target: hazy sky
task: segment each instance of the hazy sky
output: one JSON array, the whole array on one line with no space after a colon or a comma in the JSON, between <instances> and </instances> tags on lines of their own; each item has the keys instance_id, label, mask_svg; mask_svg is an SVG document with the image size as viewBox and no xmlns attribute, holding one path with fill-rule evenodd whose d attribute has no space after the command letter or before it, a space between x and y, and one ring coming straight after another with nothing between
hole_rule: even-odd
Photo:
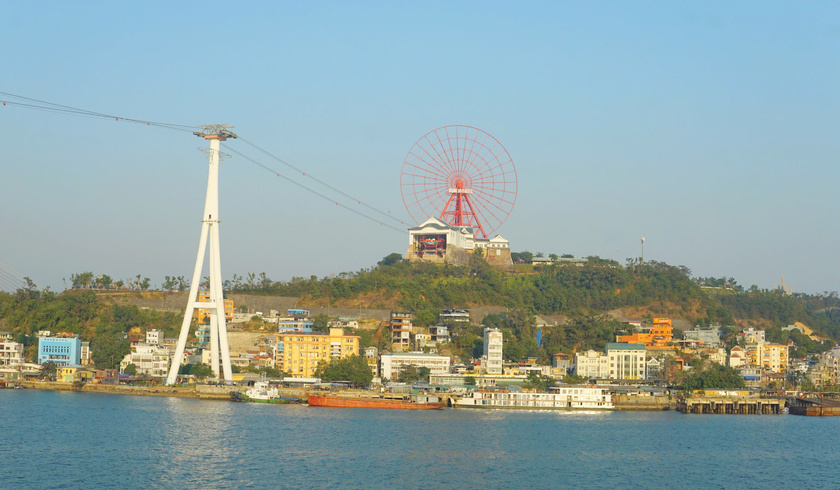
<instances>
[{"instance_id":1,"label":"hazy sky","mask_svg":"<svg viewBox=\"0 0 840 490\"><path fill-rule=\"evenodd\" d=\"M600 256L620 261L640 255L640 237L646 237L645 258L689 267L696 276L731 276L745 286L775 287L781 276L797 291L840 290L838 176L840 105L840 9L835 2L338 2L4 2L0 47L0 91L125 117L190 125L229 123L240 136L374 207L408 220L400 193L400 169L408 151L422 135L443 125L473 125L493 135L506 147L516 165L520 189L514 210L499 231L517 251ZM141 274L158 286L166 275L192 275L208 170L203 141L189 133L111 120L57 114L7 105L0 110L0 261L42 285L63 290L63 278L87 270L121 279ZM224 277L262 271L275 280L368 268L390 252L405 253L408 234L383 227L293 185L235 154L221 168L222 266ZM342 196L303 178L238 140L228 145L337 200Z\"/></svg>"}]
</instances>

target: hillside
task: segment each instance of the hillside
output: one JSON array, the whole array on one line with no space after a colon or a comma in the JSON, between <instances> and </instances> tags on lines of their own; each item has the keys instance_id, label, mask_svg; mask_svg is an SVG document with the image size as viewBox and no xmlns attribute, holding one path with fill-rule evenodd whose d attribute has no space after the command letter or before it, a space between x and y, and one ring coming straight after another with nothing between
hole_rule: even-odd
<instances>
[{"instance_id":1,"label":"hillside","mask_svg":"<svg viewBox=\"0 0 840 490\"><path fill-rule=\"evenodd\" d=\"M514 360L526 355L545 359L554 352L601 347L613 339L623 319L662 316L674 319L677 327L717 324L767 329L778 342L796 335L782 332L780 327L800 321L822 336L835 340L840 338L840 301L836 293L823 295L787 294L778 290L700 287L709 280L692 279L688 269L657 262L621 264L591 256L586 265L549 265L511 273L501 272L474 255L467 267L402 261L393 253L373 268L319 279L315 276L276 283L264 275L249 274L247 280L236 276L225 284L227 296L235 299L237 307L246 306L252 311L297 307L324 308L334 315L346 315L362 309L377 310L377 316L392 309L414 311L419 326L434 324L441 308L470 308L474 319L502 327L507 332L506 356ZM29 288L13 294L0 293L0 330L9 331L32 352L38 331L71 332L91 342L97 364L112 367L129 350L125 336L158 327L168 336L177 336L186 293L142 291L100 294L88 289L69 290L59 294ZM468 327L460 332L452 349L466 359L480 348L481 329ZM536 314L552 325L543 332L541 347L535 343ZM805 352L827 347L810 345Z\"/></svg>"}]
</instances>

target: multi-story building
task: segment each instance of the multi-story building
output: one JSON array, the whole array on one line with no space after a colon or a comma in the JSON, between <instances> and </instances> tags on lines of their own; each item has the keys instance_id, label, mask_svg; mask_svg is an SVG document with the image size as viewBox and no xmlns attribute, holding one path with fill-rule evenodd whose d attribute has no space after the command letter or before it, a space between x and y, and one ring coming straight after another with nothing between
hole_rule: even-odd
<instances>
[{"instance_id":1,"label":"multi-story building","mask_svg":"<svg viewBox=\"0 0 840 490\"><path fill-rule=\"evenodd\" d=\"M164 342L164 331L157 329L151 329L146 332L146 344L153 345L162 345Z\"/></svg>"},{"instance_id":2,"label":"multi-story building","mask_svg":"<svg viewBox=\"0 0 840 490\"><path fill-rule=\"evenodd\" d=\"M437 325L429 327L429 332L431 336L433 341L437 343L446 343L451 341L449 326L445 325Z\"/></svg>"},{"instance_id":3,"label":"multi-story building","mask_svg":"<svg viewBox=\"0 0 840 490\"><path fill-rule=\"evenodd\" d=\"M372 372L374 377L380 377L379 366L379 356L378 349L374 346L369 346L364 349L364 356L367 363Z\"/></svg>"},{"instance_id":4,"label":"multi-story building","mask_svg":"<svg viewBox=\"0 0 840 490\"><path fill-rule=\"evenodd\" d=\"M745 346L749 359L750 365L761 367L773 373L783 373L787 371L788 361L789 345L775 344L763 342L747 343Z\"/></svg>"},{"instance_id":5,"label":"multi-story building","mask_svg":"<svg viewBox=\"0 0 840 490\"><path fill-rule=\"evenodd\" d=\"M129 364L135 364L137 375L146 375L157 378L165 378L168 374L170 363L170 351L168 348L144 343L139 343L134 351L126 355L120 363L120 372L122 373Z\"/></svg>"},{"instance_id":6,"label":"multi-story building","mask_svg":"<svg viewBox=\"0 0 840 490\"><path fill-rule=\"evenodd\" d=\"M640 344L616 343L607 343L606 353L599 353L593 350L582 353L576 353L575 360L575 374L589 378L612 379L644 379L647 373L646 352L645 346Z\"/></svg>"},{"instance_id":7,"label":"multi-story building","mask_svg":"<svg viewBox=\"0 0 840 490\"><path fill-rule=\"evenodd\" d=\"M10 340L0 339L0 367L8 367L17 366L24 363L24 344L16 342Z\"/></svg>"},{"instance_id":8,"label":"multi-story building","mask_svg":"<svg viewBox=\"0 0 840 490\"><path fill-rule=\"evenodd\" d=\"M609 368L607 377L610 379L644 379L646 375L646 350L645 345L624 343L608 343L606 347L606 354L608 358Z\"/></svg>"},{"instance_id":9,"label":"multi-story building","mask_svg":"<svg viewBox=\"0 0 840 490\"><path fill-rule=\"evenodd\" d=\"M585 352L579 352L575 353L575 374L587 378L603 378L602 373L608 372L608 358L602 353L590 349Z\"/></svg>"},{"instance_id":10,"label":"multi-story building","mask_svg":"<svg viewBox=\"0 0 840 490\"><path fill-rule=\"evenodd\" d=\"M39 337L37 361L40 364L50 361L60 365L80 365L81 359L81 340L77 337Z\"/></svg>"},{"instance_id":11,"label":"multi-story building","mask_svg":"<svg viewBox=\"0 0 840 490\"><path fill-rule=\"evenodd\" d=\"M671 348L673 346L666 345L673 339L673 330L671 320L666 318L654 318L653 323L649 326L643 326L639 327L638 331L628 335L617 336L616 343L643 344L648 347L659 349Z\"/></svg>"},{"instance_id":12,"label":"multi-story building","mask_svg":"<svg viewBox=\"0 0 840 490\"><path fill-rule=\"evenodd\" d=\"M199 324L208 323L210 310L207 309L197 308L194 312L193 316ZM233 318L234 312L234 303L232 299L224 299L224 306L226 321L230 322ZM197 301L200 302L210 302L210 296L208 291L199 291Z\"/></svg>"},{"instance_id":13,"label":"multi-story building","mask_svg":"<svg viewBox=\"0 0 840 490\"><path fill-rule=\"evenodd\" d=\"M463 309L442 309L439 315L439 322L444 323L470 323L470 315L469 310Z\"/></svg>"},{"instance_id":14,"label":"multi-story building","mask_svg":"<svg viewBox=\"0 0 840 490\"><path fill-rule=\"evenodd\" d=\"M342 328L330 328L328 334L308 333L278 333L277 335L275 363L279 369L296 377L312 377L321 361L329 362L333 359L342 359L359 354L359 336L345 334Z\"/></svg>"},{"instance_id":15,"label":"multi-story building","mask_svg":"<svg viewBox=\"0 0 840 490\"><path fill-rule=\"evenodd\" d=\"M411 346L411 335L413 328L412 322L414 317L410 312L398 311L392 311L390 314L389 328L391 333L392 348L396 351L402 352L409 350Z\"/></svg>"},{"instance_id":16,"label":"multi-story building","mask_svg":"<svg viewBox=\"0 0 840 490\"><path fill-rule=\"evenodd\" d=\"M740 333L736 335L737 340L742 340L746 343L752 343L765 342L765 330L756 330L751 327L744 330Z\"/></svg>"},{"instance_id":17,"label":"multi-story building","mask_svg":"<svg viewBox=\"0 0 840 490\"><path fill-rule=\"evenodd\" d=\"M738 346L734 346L731 350L728 359L728 366L732 368L736 369L740 368L749 364L749 355L744 347Z\"/></svg>"},{"instance_id":18,"label":"multi-story building","mask_svg":"<svg viewBox=\"0 0 840 490\"><path fill-rule=\"evenodd\" d=\"M418 368L425 367L430 370L430 375L442 375L450 372L451 358L435 354L428 354L417 352L409 352L407 353L390 353L382 354L380 358L381 370L382 377L392 380L399 376L400 371L406 366L413 365Z\"/></svg>"},{"instance_id":19,"label":"multi-story building","mask_svg":"<svg viewBox=\"0 0 840 490\"><path fill-rule=\"evenodd\" d=\"M720 327L714 327L706 329L697 328L690 330L685 330L683 333L684 340L688 341L692 341L703 344L705 346L717 346L720 342Z\"/></svg>"},{"instance_id":20,"label":"multi-story building","mask_svg":"<svg viewBox=\"0 0 840 490\"><path fill-rule=\"evenodd\" d=\"M83 367L92 364L92 352L90 348L90 342L86 341L87 342L81 342L80 355L80 363Z\"/></svg>"},{"instance_id":21,"label":"multi-story building","mask_svg":"<svg viewBox=\"0 0 840 490\"><path fill-rule=\"evenodd\" d=\"M498 328L485 328L484 333L484 349L483 370L485 374L502 374L503 360L503 334Z\"/></svg>"}]
</instances>

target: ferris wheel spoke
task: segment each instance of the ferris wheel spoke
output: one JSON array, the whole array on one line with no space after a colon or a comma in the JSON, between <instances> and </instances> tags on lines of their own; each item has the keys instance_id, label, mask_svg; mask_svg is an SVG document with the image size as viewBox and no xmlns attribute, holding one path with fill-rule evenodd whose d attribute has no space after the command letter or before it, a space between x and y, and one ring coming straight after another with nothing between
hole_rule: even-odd
<instances>
[{"instance_id":1,"label":"ferris wheel spoke","mask_svg":"<svg viewBox=\"0 0 840 490\"><path fill-rule=\"evenodd\" d=\"M484 205L481 207L498 219L493 210L494 207L499 213L507 215L511 210L507 210L501 207L495 202L486 199L482 196L479 195L476 199L480 205L483 201ZM476 195L473 196L476 197Z\"/></svg>"},{"instance_id":2,"label":"ferris wheel spoke","mask_svg":"<svg viewBox=\"0 0 840 490\"><path fill-rule=\"evenodd\" d=\"M447 163L448 167L451 172L456 172L457 170L455 165L452 161L450 157L446 152L446 147L440 137L437 131L435 131L435 136L438 141L439 148L443 153L442 157ZM433 147L438 148L433 145Z\"/></svg>"},{"instance_id":3,"label":"ferris wheel spoke","mask_svg":"<svg viewBox=\"0 0 840 490\"><path fill-rule=\"evenodd\" d=\"M431 167L439 169L444 175L447 171L443 164L426 150L425 148L421 147L421 148L428 158L433 161L437 165L432 165L419 155L413 153L413 148L410 153L416 158L425 163Z\"/></svg>"},{"instance_id":4,"label":"ferris wheel spoke","mask_svg":"<svg viewBox=\"0 0 840 490\"><path fill-rule=\"evenodd\" d=\"M430 149L434 151L437 156L434 160L438 162L443 173L448 175L452 171L450 163L441 152L442 148L438 148L428 137L428 135L424 136ZM426 153L431 157L431 156L425 146L420 146L424 151Z\"/></svg>"}]
</instances>

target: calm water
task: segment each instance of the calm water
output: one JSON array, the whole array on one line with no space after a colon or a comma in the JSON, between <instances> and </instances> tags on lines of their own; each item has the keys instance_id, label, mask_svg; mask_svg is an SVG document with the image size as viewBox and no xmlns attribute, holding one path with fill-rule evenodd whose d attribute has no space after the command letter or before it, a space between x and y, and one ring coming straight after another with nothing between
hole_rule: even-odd
<instances>
[{"instance_id":1,"label":"calm water","mask_svg":"<svg viewBox=\"0 0 840 490\"><path fill-rule=\"evenodd\" d=\"M0 390L0 488L174 488L267 487L422 488L426 487L479 488L619 487L680 488L840 487L840 417L685 415L673 412L632 412L586 413L452 410L416 412L258 405L173 398L142 397L26 390Z\"/></svg>"}]
</instances>

